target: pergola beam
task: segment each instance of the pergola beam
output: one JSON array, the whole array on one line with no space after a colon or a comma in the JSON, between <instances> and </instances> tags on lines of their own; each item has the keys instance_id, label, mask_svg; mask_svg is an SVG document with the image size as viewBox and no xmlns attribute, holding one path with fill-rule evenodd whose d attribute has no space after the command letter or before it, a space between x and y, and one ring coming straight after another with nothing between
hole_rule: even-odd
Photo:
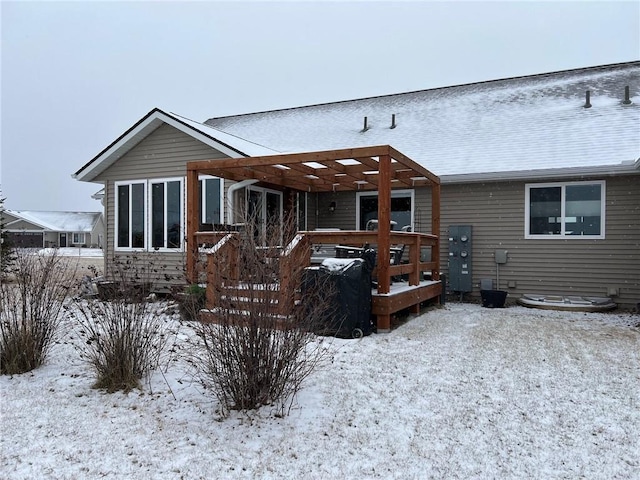
<instances>
[{"instance_id":1,"label":"pergola beam","mask_svg":"<svg viewBox=\"0 0 640 480\"><path fill-rule=\"evenodd\" d=\"M388 169L389 181L393 182L392 188L427 186L439 183L438 177L390 146L379 146L316 152L273 155L258 157L223 159L189 162L187 166L188 170L195 170L199 172L238 181L250 179L283 187L293 188L301 191L314 192L357 190L369 190L378 188L380 180L380 158L387 156L391 159Z\"/></svg>"}]
</instances>

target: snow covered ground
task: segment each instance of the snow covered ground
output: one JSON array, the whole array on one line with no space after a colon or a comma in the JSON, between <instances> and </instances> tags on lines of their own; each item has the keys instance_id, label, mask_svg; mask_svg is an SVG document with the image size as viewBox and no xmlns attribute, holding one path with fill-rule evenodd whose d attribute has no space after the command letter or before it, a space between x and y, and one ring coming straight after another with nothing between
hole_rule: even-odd
<instances>
[{"instance_id":1,"label":"snow covered ground","mask_svg":"<svg viewBox=\"0 0 640 480\"><path fill-rule=\"evenodd\" d=\"M63 247L55 249L48 248L39 250L38 253L43 254L51 253L57 251L58 255L62 256L79 257L103 257L104 251L98 248L67 247Z\"/></svg>"},{"instance_id":2,"label":"snow covered ground","mask_svg":"<svg viewBox=\"0 0 640 480\"><path fill-rule=\"evenodd\" d=\"M504 309L484 309L477 305L452 303L429 311L388 333L356 340L331 340L332 360L309 379L288 417L278 418L270 407L250 414L235 413L223 421L216 416L216 401L193 382L186 364L174 356L163 362L163 373L157 372L141 392L107 394L91 389L92 373L77 357L73 328L53 350L48 364L30 374L0 378L1 406L0 477L10 479L39 478L68 479L201 479L222 478L361 479L378 478L417 479L533 479L640 479L640 316L627 313L564 313L512 307ZM175 322L177 347L188 335L188 327L167 316L167 322Z\"/></svg>"}]
</instances>

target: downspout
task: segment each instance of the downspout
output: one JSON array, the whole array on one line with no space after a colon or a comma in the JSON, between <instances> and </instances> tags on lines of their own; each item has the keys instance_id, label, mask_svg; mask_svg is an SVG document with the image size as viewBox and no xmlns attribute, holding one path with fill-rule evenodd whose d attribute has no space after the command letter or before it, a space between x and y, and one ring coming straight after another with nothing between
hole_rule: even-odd
<instances>
[{"instance_id":1,"label":"downspout","mask_svg":"<svg viewBox=\"0 0 640 480\"><path fill-rule=\"evenodd\" d=\"M234 184L230 186L227 192L227 223L232 225L233 221L233 216L234 206L233 193L237 190L248 186L254 184L258 182L258 180L252 179L247 179Z\"/></svg>"}]
</instances>

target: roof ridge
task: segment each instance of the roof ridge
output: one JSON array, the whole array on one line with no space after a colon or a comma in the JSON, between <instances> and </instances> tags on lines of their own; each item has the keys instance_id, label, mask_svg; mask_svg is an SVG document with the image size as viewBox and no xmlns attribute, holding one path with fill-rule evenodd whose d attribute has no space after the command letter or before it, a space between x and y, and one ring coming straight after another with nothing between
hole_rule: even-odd
<instances>
[{"instance_id":1,"label":"roof ridge","mask_svg":"<svg viewBox=\"0 0 640 480\"><path fill-rule=\"evenodd\" d=\"M616 67L621 68L627 67L640 66L640 60L632 60L634 61L623 62L562 70L527 75L523 75L466 83L443 86L397 93L377 95L344 100L305 105L253 112L209 118L203 123L197 122L212 128L217 128L206 122L232 118L246 117L260 114L289 111L308 108L342 104L360 101L400 96L433 91L443 90L510 81L528 78L528 79L541 78L554 75L611 69ZM218 131L226 133L223 129Z\"/></svg>"}]
</instances>

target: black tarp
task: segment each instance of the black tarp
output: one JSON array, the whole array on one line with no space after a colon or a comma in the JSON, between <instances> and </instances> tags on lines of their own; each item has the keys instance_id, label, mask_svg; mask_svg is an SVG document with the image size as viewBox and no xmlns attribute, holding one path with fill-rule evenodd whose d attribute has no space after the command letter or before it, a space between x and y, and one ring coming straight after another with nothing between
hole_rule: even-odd
<instances>
[{"instance_id":1,"label":"black tarp","mask_svg":"<svg viewBox=\"0 0 640 480\"><path fill-rule=\"evenodd\" d=\"M316 328L316 333L335 336L342 338L357 338L368 335L372 332L371 314L371 274L373 265L370 259L355 258L341 264L328 259L319 267L310 267L305 272L305 279L303 283L303 299L306 290L310 288L330 288L332 295L330 307L327 311L323 323Z\"/></svg>"}]
</instances>

